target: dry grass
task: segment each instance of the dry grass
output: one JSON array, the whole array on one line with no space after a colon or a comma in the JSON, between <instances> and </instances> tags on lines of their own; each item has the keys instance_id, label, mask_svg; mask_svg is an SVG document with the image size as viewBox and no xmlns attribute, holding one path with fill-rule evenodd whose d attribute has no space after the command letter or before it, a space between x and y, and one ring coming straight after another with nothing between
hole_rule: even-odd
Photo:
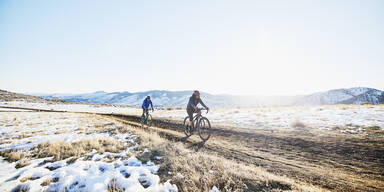
<instances>
[{"instance_id":1,"label":"dry grass","mask_svg":"<svg viewBox=\"0 0 384 192\"><path fill-rule=\"evenodd\" d=\"M41 178L39 177L25 177L21 179L20 178L20 182L24 183L25 182L31 180L35 180Z\"/></svg>"},{"instance_id":2,"label":"dry grass","mask_svg":"<svg viewBox=\"0 0 384 192\"><path fill-rule=\"evenodd\" d=\"M23 132L22 133L14 138L15 139L21 139L31 137L35 135L31 133L27 133Z\"/></svg>"},{"instance_id":3,"label":"dry grass","mask_svg":"<svg viewBox=\"0 0 384 192\"><path fill-rule=\"evenodd\" d=\"M374 138L377 142L378 143L382 143L382 141L384 138L384 130L382 129L378 126L362 126L364 127L360 127L365 130L364 133L368 135L370 136L368 137Z\"/></svg>"},{"instance_id":4,"label":"dry grass","mask_svg":"<svg viewBox=\"0 0 384 192\"><path fill-rule=\"evenodd\" d=\"M232 162L228 162L227 160L210 155L186 150L181 144L176 146L167 146L169 153L163 166L166 170L174 175L170 176L177 185L180 190L185 191L207 191L214 186L218 186L222 191L242 191L246 189L246 185L242 178L247 178L250 171L243 172L237 168L247 168L237 166Z\"/></svg>"},{"instance_id":5,"label":"dry grass","mask_svg":"<svg viewBox=\"0 0 384 192\"><path fill-rule=\"evenodd\" d=\"M71 157L74 158L78 158L85 154L90 152L94 149L100 153L109 152L116 153L121 151L125 149L124 143L121 142L115 139L91 139L87 140L84 140L76 142L69 143L61 142L48 143L40 144L35 148L36 156L39 158L49 157L53 157L54 161L66 159ZM71 159L74 161L75 161L75 159Z\"/></svg>"},{"instance_id":6,"label":"dry grass","mask_svg":"<svg viewBox=\"0 0 384 192\"><path fill-rule=\"evenodd\" d=\"M5 140L2 140L0 141L0 145L6 144L10 144L12 142L10 140L6 140L7 139L3 138Z\"/></svg>"},{"instance_id":7,"label":"dry grass","mask_svg":"<svg viewBox=\"0 0 384 192\"><path fill-rule=\"evenodd\" d=\"M75 162L78 158L79 157L73 157L71 158L66 161L67 164L71 164Z\"/></svg>"},{"instance_id":8,"label":"dry grass","mask_svg":"<svg viewBox=\"0 0 384 192\"><path fill-rule=\"evenodd\" d=\"M137 150L141 151L146 148L152 151L145 153L139 153L138 158L143 161L149 160L154 161L160 165L159 175L163 181L171 179L171 182L177 185L179 191L209 191L213 186L217 186L222 191L276 191L287 190L310 191L320 191L319 189L309 185L299 184L293 180L285 177L277 176L268 172L261 168L253 165L248 165L223 158L218 156L213 153L192 150L185 148L184 144L180 143L174 144L162 138L156 133L134 129L135 134L139 136L140 140L140 144ZM160 160L153 158L158 155L164 157Z\"/></svg>"},{"instance_id":9,"label":"dry grass","mask_svg":"<svg viewBox=\"0 0 384 192\"><path fill-rule=\"evenodd\" d=\"M291 123L291 127L298 128L304 128L308 126L302 122L298 119L295 120L295 121Z\"/></svg>"},{"instance_id":10,"label":"dry grass","mask_svg":"<svg viewBox=\"0 0 384 192\"><path fill-rule=\"evenodd\" d=\"M382 129L378 126L366 126L362 128L366 129L365 130L375 131L379 131Z\"/></svg>"},{"instance_id":11,"label":"dry grass","mask_svg":"<svg viewBox=\"0 0 384 192\"><path fill-rule=\"evenodd\" d=\"M27 166L31 164L30 161L30 159L22 159L21 161L16 164L15 168L17 169Z\"/></svg>"},{"instance_id":12,"label":"dry grass","mask_svg":"<svg viewBox=\"0 0 384 192\"><path fill-rule=\"evenodd\" d=\"M172 179L181 191L209 191L213 186L217 186L222 191L268 191L291 190L297 188L294 181L284 177L280 177L267 172L261 168L251 165L247 165L223 158L207 152L196 152L185 148L182 143L177 145L167 145L165 150L166 156L160 171L163 175L163 179ZM167 174L171 171L171 175Z\"/></svg>"},{"instance_id":13,"label":"dry grass","mask_svg":"<svg viewBox=\"0 0 384 192\"><path fill-rule=\"evenodd\" d=\"M45 181L41 183L41 186L48 186L52 183L57 182L60 180L58 179L60 178L56 177Z\"/></svg>"},{"instance_id":14,"label":"dry grass","mask_svg":"<svg viewBox=\"0 0 384 192\"><path fill-rule=\"evenodd\" d=\"M107 132L111 134L116 134L126 132L125 127L121 126L117 126L106 118L102 117L98 115L65 113L65 115L62 113L11 113L2 120L0 120L0 123L15 125L16 122L29 127L37 125L52 126L57 125L58 128L54 134L72 133L74 131L72 126L73 122L77 122L78 130L74 130L89 133ZM58 142L41 144L33 148L28 158L54 157L52 161L55 161L69 158L67 163L72 163L85 154L91 152L93 148L99 153L109 152L116 153L126 149L127 145L115 139L101 139L90 139L72 143ZM16 168L20 168L29 165L29 159L21 160L27 156L23 151L13 150L4 150L0 152L0 156L3 156L6 161L13 162L20 161L16 164ZM43 130L37 130L27 131L18 129L15 130L16 136L10 139L5 138L0 141L1 144L6 144L11 142L11 139L21 139L38 135L44 135ZM39 122L40 119L44 122L45 119L61 119L61 121L47 121L47 123L43 123ZM110 157L109 161L115 160L114 157Z\"/></svg>"},{"instance_id":15,"label":"dry grass","mask_svg":"<svg viewBox=\"0 0 384 192\"><path fill-rule=\"evenodd\" d=\"M112 179L108 185L108 187L107 191L110 192L124 192L125 190L118 185L117 186L116 179Z\"/></svg>"},{"instance_id":16,"label":"dry grass","mask_svg":"<svg viewBox=\"0 0 384 192\"><path fill-rule=\"evenodd\" d=\"M12 150L6 150L0 151L0 156L3 156L5 160L11 162L15 162L20 160L24 158L25 157L25 153L24 152L19 150L14 150L14 149Z\"/></svg>"},{"instance_id":17,"label":"dry grass","mask_svg":"<svg viewBox=\"0 0 384 192\"><path fill-rule=\"evenodd\" d=\"M348 106L343 106L339 108L342 110L347 110L351 108Z\"/></svg>"},{"instance_id":18,"label":"dry grass","mask_svg":"<svg viewBox=\"0 0 384 192\"><path fill-rule=\"evenodd\" d=\"M18 185L14 188L10 191L12 192L26 192L30 191L30 187L29 184L20 184Z\"/></svg>"}]
</instances>

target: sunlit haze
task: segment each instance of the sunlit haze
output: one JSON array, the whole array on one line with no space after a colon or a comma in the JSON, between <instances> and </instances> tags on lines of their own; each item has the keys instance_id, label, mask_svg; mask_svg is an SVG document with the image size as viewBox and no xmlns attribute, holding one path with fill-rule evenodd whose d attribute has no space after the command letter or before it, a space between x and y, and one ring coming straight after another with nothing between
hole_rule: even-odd
<instances>
[{"instance_id":1,"label":"sunlit haze","mask_svg":"<svg viewBox=\"0 0 384 192\"><path fill-rule=\"evenodd\" d=\"M309 1L122 1L22 1L0 0L0 89L19 92L50 93L78 93L102 90L106 91L187 90L198 89L209 93L273 95L285 95L304 94L331 89L364 86L384 90L384 0Z\"/></svg>"}]
</instances>

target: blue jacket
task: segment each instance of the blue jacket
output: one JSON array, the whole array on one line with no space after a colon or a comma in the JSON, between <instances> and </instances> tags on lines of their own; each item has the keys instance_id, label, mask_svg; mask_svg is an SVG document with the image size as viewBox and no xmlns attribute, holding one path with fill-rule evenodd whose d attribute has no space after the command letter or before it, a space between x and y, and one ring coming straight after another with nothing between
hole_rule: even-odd
<instances>
[{"instance_id":1,"label":"blue jacket","mask_svg":"<svg viewBox=\"0 0 384 192\"><path fill-rule=\"evenodd\" d=\"M150 104L153 111L153 105L151 100L147 101L147 100L146 98L143 102L142 107L143 109L147 109L149 106Z\"/></svg>"}]
</instances>

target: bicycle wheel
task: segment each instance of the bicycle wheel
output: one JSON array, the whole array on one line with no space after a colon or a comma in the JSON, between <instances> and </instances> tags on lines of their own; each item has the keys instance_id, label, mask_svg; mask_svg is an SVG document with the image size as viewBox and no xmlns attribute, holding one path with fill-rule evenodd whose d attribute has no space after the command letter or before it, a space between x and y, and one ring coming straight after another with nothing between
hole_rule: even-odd
<instances>
[{"instance_id":1,"label":"bicycle wheel","mask_svg":"<svg viewBox=\"0 0 384 192\"><path fill-rule=\"evenodd\" d=\"M187 116L184 120L183 126L185 135L188 137L192 135L192 131L191 128L188 127L189 117Z\"/></svg>"},{"instance_id":2,"label":"bicycle wheel","mask_svg":"<svg viewBox=\"0 0 384 192\"><path fill-rule=\"evenodd\" d=\"M204 117L203 117L201 118L200 119L198 125L198 133L200 137L203 141L206 141L210 138L211 134L211 127L210 123L208 119Z\"/></svg>"},{"instance_id":3,"label":"bicycle wheel","mask_svg":"<svg viewBox=\"0 0 384 192\"><path fill-rule=\"evenodd\" d=\"M151 127L152 123L152 118L151 114L149 114L147 120L147 126L150 127Z\"/></svg>"},{"instance_id":4,"label":"bicycle wheel","mask_svg":"<svg viewBox=\"0 0 384 192\"><path fill-rule=\"evenodd\" d=\"M144 115L143 115L140 120L141 125L142 129L144 127L145 117Z\"/></svg>"}]
</instances>

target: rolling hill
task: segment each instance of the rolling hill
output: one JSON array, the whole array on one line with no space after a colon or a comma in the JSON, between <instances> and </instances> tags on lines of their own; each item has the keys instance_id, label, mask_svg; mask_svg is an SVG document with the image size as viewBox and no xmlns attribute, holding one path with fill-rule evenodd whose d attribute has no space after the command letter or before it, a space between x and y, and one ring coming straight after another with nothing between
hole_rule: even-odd
<instances>
[{"instance_id":1,"label":"rolling hill","mask_svg":"<svg viewBox=\"0 0 384 192\"><path fill-rule=\"evenodd\" d=\"M342 89L337 89L324 92L320 92L316 93L306 96L299 100L294 104L298 105L314 105L337 104L357 104L368 103L375 104L384 103L384 92L376 89L364 87L354 87L356 88Z\"/></svg>"},{"instance_id":2,"label":"rolling hill","mask_svg":"<svg viewBox=\"0 0 384 192\"><path fill-rule=\"evenodd\" d=\"M375 104L384 103L384 92L376 89L364 87L355 87L355 88L328 90L330 91L320 92L304 96L300 95L296 96L255 96L233 95L216 95L203 92L202 95L204 102L210 106L217 107L233 107L256 106L270 106L293 105L316 105L339 104L355 104L368 103ZM193 91L178 91L153 90L151 91L130 93L132 92L109 92L99 91L91 93L79 94L57 94L35 95L47 99L61 100L75 102L100 103L134 105L140 105L143 99L149 94L152 98L153 103L157 106L163 106L184 107L186 104Z\"/></svg>"}]
</instances>

